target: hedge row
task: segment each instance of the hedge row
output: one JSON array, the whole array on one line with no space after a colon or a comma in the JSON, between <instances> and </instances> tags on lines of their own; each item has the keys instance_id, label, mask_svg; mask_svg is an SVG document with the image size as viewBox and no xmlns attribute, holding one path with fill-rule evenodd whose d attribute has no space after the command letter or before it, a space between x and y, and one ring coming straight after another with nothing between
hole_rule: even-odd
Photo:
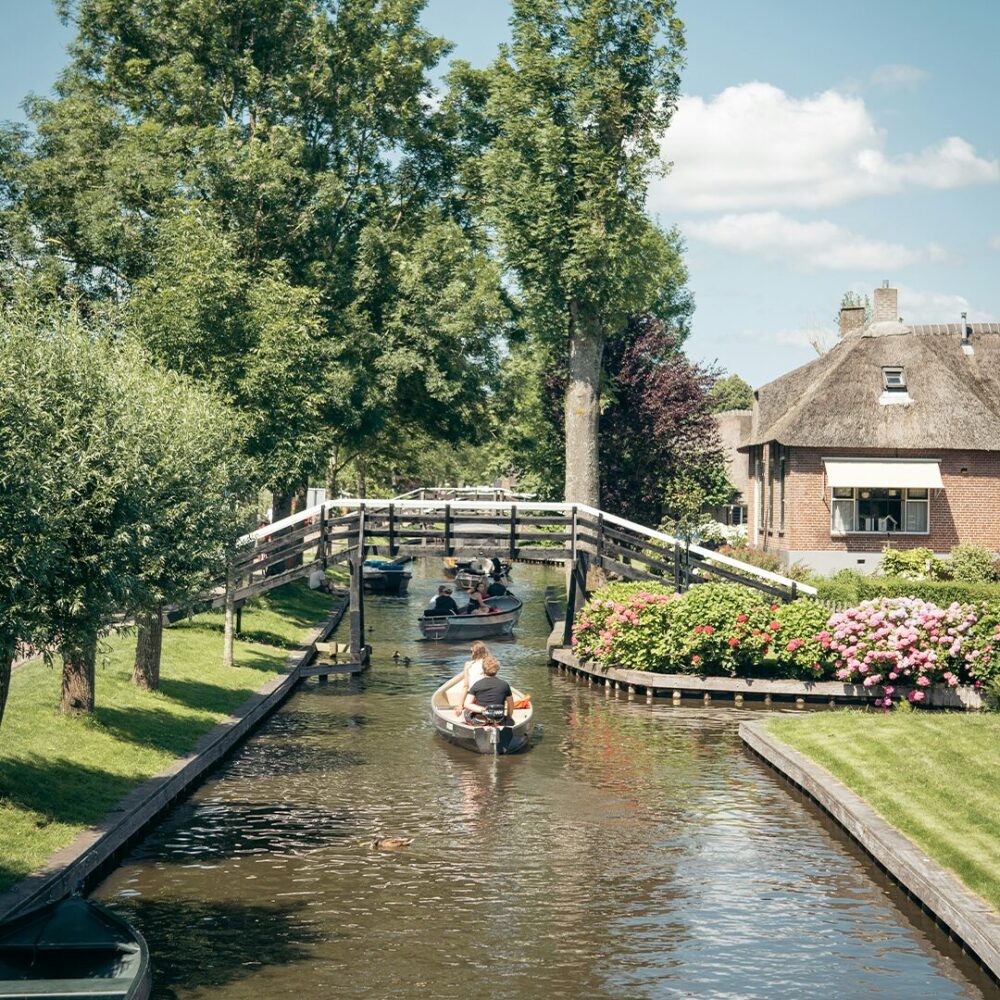
<instances>
[{"instance_id":1,"label":"hedge row","mask_svg":"<svg viewBox=\"0 0 1000 1000\"><path fill-rule=\"evenodd\" d=\"M954 580L914 580L898 576L864 575L847 570L829 578L812 580L817 589L817 600L848 606L885 597L913 597L932 602L940 606L946 606L956 602L961 604L987 602L1000 604L1000 584L981 582L977 583Z\"/></svg>"}]
</instances>

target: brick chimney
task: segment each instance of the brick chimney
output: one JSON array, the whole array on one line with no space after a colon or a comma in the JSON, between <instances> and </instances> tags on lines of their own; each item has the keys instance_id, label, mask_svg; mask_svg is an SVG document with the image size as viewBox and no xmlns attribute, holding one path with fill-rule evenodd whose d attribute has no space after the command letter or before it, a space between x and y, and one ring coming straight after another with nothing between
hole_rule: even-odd
<instances>
[{"instance_id":1,"label":"brick chimney","mask_svg":"<svg viewBox=\"0 0 1000 1000\"><path fill-rule=\"evenodd\" d=\"M889 322L894 323L898 322L898 293L897 289L889 287L889 281L884 281L882 287L874 290L873 311L873 322Z\"/></svg>"},{"instance_id":2,"label":"brick chimney","mask_svg":"<svg viewBox=\"0 0 1000 1000\"><path fill-rule=\"evenodd\" d=\"M839 315L839 333L841 338L860 332L865 328L865 306L842 306Z\"/></svg>"}]
</instances>

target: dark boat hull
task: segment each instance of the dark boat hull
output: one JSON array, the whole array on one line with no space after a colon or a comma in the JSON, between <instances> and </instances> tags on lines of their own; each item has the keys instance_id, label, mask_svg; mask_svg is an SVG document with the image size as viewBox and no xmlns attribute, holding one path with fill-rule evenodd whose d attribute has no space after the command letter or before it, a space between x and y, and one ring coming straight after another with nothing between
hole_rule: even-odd
<instances>
[{"instance_id":1,"label":"dark boat hull","mask_svg":"<svg viewBox=\"0 0 1000 1000\"><path fill-rule=\"evenodd\" d=\"M365 589L373 593L380 593L390 595L401 595L406 593L412 576L409 572L402 571L398 572L385 572L365 574L363 580Z\"/></svg>"},{"instance_id":2,"label":"dark boat hull","mask_svg":"<svg viewBox=\"0 0 1000 1000\"><path fill-rule=\"evenodd\" d=\"M456 707L461 695L462 674L458 674L436 690L431 700L431 715L436 731L449 742L475 753L495 755L509 755L521 752L529 746L534 724L533 708L514 709L514 725L501 729L491 726L469 724L460 716L456 714ZM525 697L523 692L513 689L515 703Z\"/></svg>"},{"instance_id":3,"label":"dark boat hull","mask_svg":"<svg viewBox=\"0 0 1000 1000\"><path fill-rule=\"evenodd\" d=\"M113 997L117 1000L149 1000L152 979L148 948L142 935L121 918L98 904L74 896L29 912L0 926L0 998L48 997L91 998Z\"/></svg>"},{"instance_id":4,"label":"dark boat hull","mask_svg":"<svg viewBox=\"0 0 1000 1000\"><path fill-rule=\"evenodd\" d=\"M457 615L437 617L423 616L418 623L421 631L425 638L452 642L470 642L478 639L512 634L514 627L519 619L523 603L516 598L508 596L488 599L485 604L497 609L497 613L491 614Z\"/></svg>"}]
</instances>

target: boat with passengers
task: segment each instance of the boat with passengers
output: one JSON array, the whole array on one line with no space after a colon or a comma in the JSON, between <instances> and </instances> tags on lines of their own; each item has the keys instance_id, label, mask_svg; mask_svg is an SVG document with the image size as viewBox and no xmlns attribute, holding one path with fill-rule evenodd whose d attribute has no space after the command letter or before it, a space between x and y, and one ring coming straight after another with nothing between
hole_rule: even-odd
<instances>
[{"instance_id":1,"label":"boat with passengers","mask_svg":"<svg viewBox=\"0 0 1000 1000\"><path fill-rule=\"evenodd\" d=\"M489 598L483 602L488 611L448 615L436 615L425 613L418 622L422 635L428 639L462 642L470 642L477 639L511 634L519 618L523 605L519 598L509 595Z\"/></svg>"},{"instance_id":2,"label":"boat with passengers","mask_svg":"<svg viewBox=\"0 0 1000 1000\"><path fill-rule=\"evenodd\" d=\"M464 675L460 672L442 685L434 693L431 700L432 720L438 733L451 742L478 753L487 754L512 754L527 749L533 729L533 708L528 697L518 689L511 687L514 703L513 726L504 726L502 709L487 714L482 722L471 723L465 720L458 703L464 691Z\"/></svg>"}]
</instances>

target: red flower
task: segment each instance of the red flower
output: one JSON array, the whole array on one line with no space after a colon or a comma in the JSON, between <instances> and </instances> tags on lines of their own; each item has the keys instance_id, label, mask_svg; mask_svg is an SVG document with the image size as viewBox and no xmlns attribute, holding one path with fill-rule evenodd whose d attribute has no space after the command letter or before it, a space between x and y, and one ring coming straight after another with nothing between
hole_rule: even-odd
<instances>
[{"instance_id":1,"label":"red flower","mask_svg":"<svg viewBox=\"0 0 1000 1000\"><path fill-rule=\"evenodd\" d=\"M745 614L741 614L736 617L736 622L741 623L748 621L748 616Z\"/></svg>"},{"instance_id":2,"label":"red flower","mask_svg":"<svg viewBox=\"0 0 1000 1000\"><path fill-rule=\"evenodd\" d=\"M715 631L714 627L710 626L703 626L703 632L708 635L712 635Z\"/></svg>"},{"instance_id":3,"label":"red flower","mask_svg":"<svg viewBox=\"0 0 1000 1000\"><path fill-rule=\"evenodd\" d=\"M776 621L772 621L769 625L769 629L773 632L780 630L781 624Z\"/></svg>"},{"instance_id":4,"label":"red flower","mask_svg":"<svg viewBox=\"0 0 1000 1000\"><path fill-rule=\"evenodd\" d=\"M758 629L754 629L752 632L753 637L754 636L759 636L762 632Z\"/></svg>"},{"instance_id":5,"label":"red flower","mask_svg":"<svg viewBox=\"0 0 1000 1000\"><path fill-rule=\"evenodd\" d=\"M701 662L701 658L699 655L695 655L691 657L691 662L696 664Z\"/></svg>"},{"instance_id":6,"label":"red flower","mask_svg":"<svg viewBox=\"0 0 1000 1000\"><path fill-rule=\"evenodd\" d=\"M767 632L761 633L763 639L765 643L769 643L773 638L771 634Z\"/></svg>"},{"instance_id":7,"label":"red flower","mask_svg":"<svg viewBox=\"0 0 1000 1000\"><path fill-rule=\"evenodd\" d=\"M703 626L697 625L699 626L695 626L693 631L696 633L701 633L703 630Z\"/></svg>"},{"instance_id":8,"label":"red flower","mask_svg":"<svg viewBox=\"0 0 1000 1000\"><path fill-rule=\"evenodd\" d=\"M728 640L729 646L734 648L739 645L739 639L734 637Z\"/></svg>"},{"instance_id":9,"label":"red flower","mask_svg":"<svg viewBox=\"0 0 1000 1000\"><path fill-rule=\"evenodd\" d=\"M778 610L779 606L778 604L773 604L771 605L770 606L770 610L774 611Z\"/></svg>"}]
</instances>

